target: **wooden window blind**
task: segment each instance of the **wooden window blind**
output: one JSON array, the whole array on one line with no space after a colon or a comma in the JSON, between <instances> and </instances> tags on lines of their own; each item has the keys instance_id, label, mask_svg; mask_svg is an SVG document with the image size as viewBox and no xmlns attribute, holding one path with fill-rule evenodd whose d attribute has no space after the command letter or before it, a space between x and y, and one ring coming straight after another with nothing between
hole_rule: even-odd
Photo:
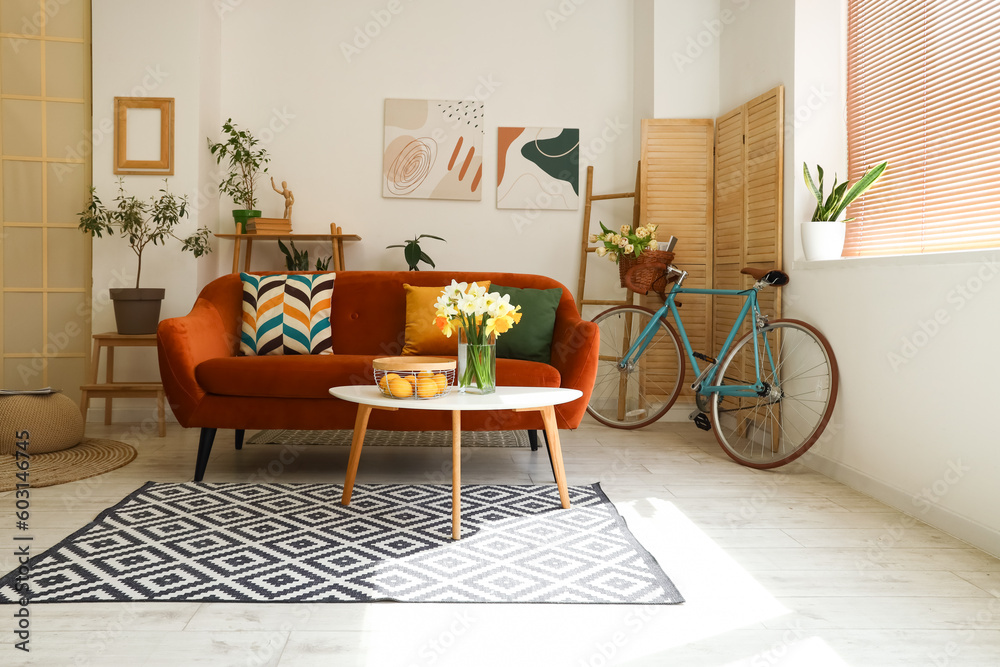
<instances>
[{"instance_id":1,"label":"wooden window blind","mask_svg":"<svg viewBox=\"0 0 1000 667\"><path fill-rule=\"evenodd\" d=\"M844 256L907 254L1000 247L1000 2L993 0L908 1L848 0L848 143L850 180L855 181L869 168L886 159L890 166L877 185L849 207L848 216L857 219L848 225Z\"/></svg>"}]
</instances>

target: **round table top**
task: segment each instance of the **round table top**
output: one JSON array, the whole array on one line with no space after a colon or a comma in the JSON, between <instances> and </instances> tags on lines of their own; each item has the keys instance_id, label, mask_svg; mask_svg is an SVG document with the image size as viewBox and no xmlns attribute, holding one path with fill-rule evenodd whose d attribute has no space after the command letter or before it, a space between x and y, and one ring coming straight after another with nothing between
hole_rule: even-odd
<instances>
[{"instance_id":1,"label":"round table top","mask_svg":"<svg viewBox=\"0 0 1000 667\"><path fill-rule=\"evenodd\" d=\"M509 386L497 387L495 393L482 395L477 393L458 394L457 388L453 387L450 393L441 397L429 399L400 399L386 396L374 385L335 386L329 390L330 394L343 400L380 407L427 410L458 410L462 411L537 408L567 403L582 397L582 392L576 389L562 388L527 387L515 387Z\"/></svg>"}]
</instances>

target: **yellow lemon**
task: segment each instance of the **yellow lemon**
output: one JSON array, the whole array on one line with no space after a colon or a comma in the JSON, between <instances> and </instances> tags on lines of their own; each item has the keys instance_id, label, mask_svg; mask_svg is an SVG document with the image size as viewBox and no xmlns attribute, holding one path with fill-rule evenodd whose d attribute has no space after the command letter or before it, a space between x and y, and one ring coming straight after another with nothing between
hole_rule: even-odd
<instances>
[{"instance_id":1,"label":"yellow lemon","mask_svg":"<svg viewBox=\"0 0 1000 667\"><path fill-rule=\"evenodd\" d=\"M432 377L438 387L438 393L444 392L447 388L449 386L449 382L447 378L444 374L437 374Z\"/></svg>"},{"instance_id":2,"label":"yellow lemon","mask_svg":"<svg viewBox=\"0 0 1000 667\"><path fill-rule=\"evenodd\" d=\"M388 382L388 387L392 396L400 398L405 398L413 395L413 387L410 383L398 377Z\"/></svg>"},{"instance_id":3,"label":"yellow lemon","mask_svg":"<svg viewBox=\"0 0 1000 667\"><path fill-rule=\"evenodd\" d=\"M439 391L437 382L434 381L433 376L429 378L420 378L417 383L416 389L418 397L425 398L429 398L435 396Z\"/></svg>"},{"instance_id":4,"label":"yellow lemon","mask_svg":"<svg viewBox=\"0 0 1000 667\"><path fill-rule=\"evenodd\" d=\"M383 393L388 393L388 380L387 376L383 376L378 382L378 385Z\"/></svg>"},{"instance_id":5,"label":"yellow lemon","mask_svg":"<svg viewBox=\"0 0 1000 667\"><path fill-rule=\"evenodd\" d=\"M433 377L433 373L431 371L427 370L421 370L417 375L418 378L431 378Z\"/></svg>"},{"instance_id":6,"label":"yellow lemon","mask_svg":"<svg viewBox=\"0 0 1000 667\"><path fill-rule=\"evenodd\" d=\"M411 374L412 375L405 375L402 379L408 382L411 386L411 387L415 387L417 381L415 377Z\"/></svg>"}]
</instances>

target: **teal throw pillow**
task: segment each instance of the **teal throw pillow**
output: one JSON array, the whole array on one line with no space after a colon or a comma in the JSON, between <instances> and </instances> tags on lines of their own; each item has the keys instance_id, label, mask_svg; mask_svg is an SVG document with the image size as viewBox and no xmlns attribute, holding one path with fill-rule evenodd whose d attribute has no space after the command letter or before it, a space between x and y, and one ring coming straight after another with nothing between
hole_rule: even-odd
<instances>
[{"instance_id":1,"label":"teal throw pillow","mask_svg":"<svg viewBox=\"0 0 1000 667\"><path fill-rule=\"evenodd\" d=\"M510 304L521 306L522 320L497 338L496 353L498 358L518 359L549 363L551 358L551 345L556 317L556 313L562 294L562 288L540 289L506 287L494 284L489 291L498 292L501 296L510 295Z\"/></svg>"}]
</instances>

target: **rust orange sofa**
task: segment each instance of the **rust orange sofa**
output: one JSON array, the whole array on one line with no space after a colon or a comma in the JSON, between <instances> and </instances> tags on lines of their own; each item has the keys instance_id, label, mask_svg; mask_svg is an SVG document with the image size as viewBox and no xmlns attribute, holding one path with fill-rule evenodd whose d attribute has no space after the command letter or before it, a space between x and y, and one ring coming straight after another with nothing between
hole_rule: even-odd
<instances>
[{"instance_id":1,"label":"rust orange sofa","mask_svg":"<svg viewBox=\"0 0 1000 667\"><path fill-rule=\"evenodd\" d=\"M241 449L244 429L293 429L326 430L353 428L357 405L329 396L330 386L372 383L372 360L377 357L398 355L402 349L405 320L404 283L421 286L447 285L452 281L490 280L495 284L513 287L545 289L558 287L564 290L557 309L550 364L498 358L497 385L568 387L583 391L582 399L555 407L559 428L576 428L584 415L597 372L598 329L594 323L581 319L569 290L555 280L543 276L511 273L342 271L336 274L331 313L333 355L289 356L238 356L242 306L242 284L238 274L225 275L205 286L188 315L161 321L158 330L158 356L161 377L170 406L182 426L202 429L194 479L202 480L217 428L236 429L236 447ZM450 430L450 416L442 411L375 411L368 428L392 430ZM470 412L463 420L463 430L489 430L542 429L539 412Z\"/></svg>"}]
</instances>

